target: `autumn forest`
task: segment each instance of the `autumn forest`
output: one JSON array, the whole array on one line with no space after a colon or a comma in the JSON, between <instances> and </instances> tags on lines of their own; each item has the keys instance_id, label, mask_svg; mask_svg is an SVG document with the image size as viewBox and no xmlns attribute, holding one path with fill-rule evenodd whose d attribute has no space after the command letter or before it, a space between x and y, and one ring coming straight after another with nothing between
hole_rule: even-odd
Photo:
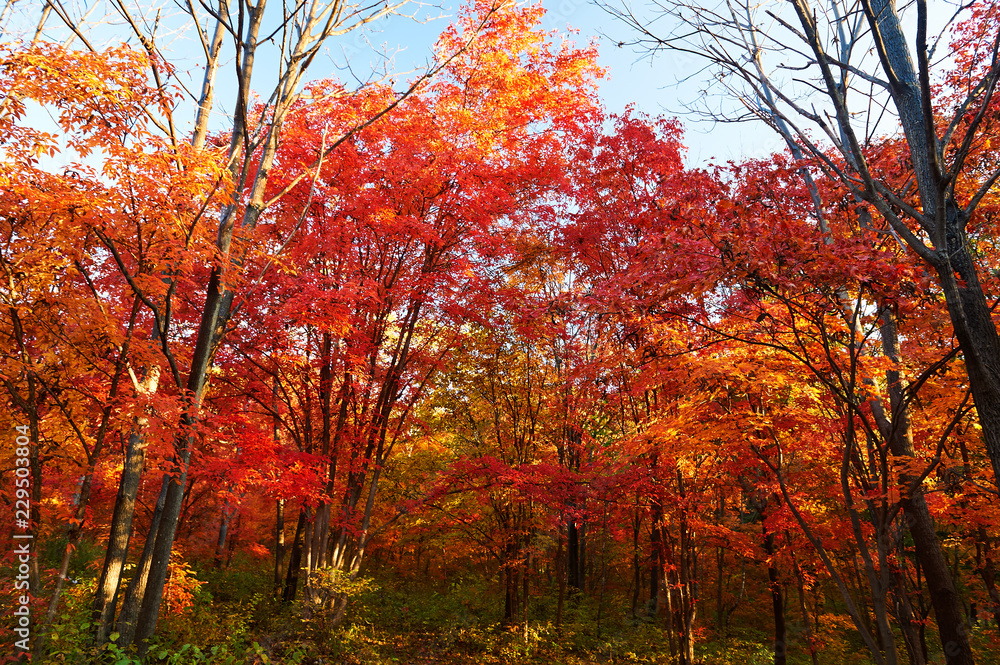
<instances>
[{"instance_id":1,"label":"autumn forest","mask_svg":"<svg viewBox=\"0 0 1000 665\"><path fill-rule=\"evenodd\" d=\"M784 147L772 154L692 163L684 118L605 108L597 41L544 28L542 3L478 0L450 9L422 70L331 71L329 52L378 23L407 20L408 4L342 0L7 1L0 11L0 598L3 663L341 663L944 664L1000 663L1000 243L1000 92L1000 3L878 0L662 1L646 12L609 1L606 17L633 37L624 47L682 64L704 80L704 114L773 135Z\"/></svg>"}]
</instances>

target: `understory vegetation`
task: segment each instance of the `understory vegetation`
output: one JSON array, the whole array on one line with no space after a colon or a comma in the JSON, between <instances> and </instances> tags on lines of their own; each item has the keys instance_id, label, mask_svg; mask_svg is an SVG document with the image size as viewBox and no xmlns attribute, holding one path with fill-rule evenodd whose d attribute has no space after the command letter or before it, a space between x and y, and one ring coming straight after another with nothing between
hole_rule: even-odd
<instances>
[{"instance_id":1,"label":"understory vegetation","mask_svg":"<svg viewBox=\"0 0 1000 665\"><path fill-rule=\"evenodd\" d=\"M240 558L224 570L208 569L194 573L198 583L187 608L165 617L146 661L137 660L110 645L101 651L92 646L87 603L96 580L92 577L96 548L74 561L74 584L67 592L67 606L49 637L53 653L40 663L80 663L263 664L267 663L373 665L450 663L456 665L519 665L615 663L658 664L672 662L663 615L655 615L649 602L631 612L629 589L613 584L603 600L580 592L567 597L561 626L556 626L557 584L538 570L538 587L529 602L527 622L505 623L496 600L499 582L471 571L455 571L444 577L442 570L428 578L424 570L410 572L388 568L370 572L353 595L353 611L345 625L333 628L327 616L302 601L286 605L273 596L270 577L261 573L260 563ZM721 630L708 602L701 609L709 617L699 637L695 658L705 665L765 665L774 662L770 616L760 614L752 597L726 609L725 625ZM819 647L819 663L864 664L871 662L863 643L834 602L828 602L817 617L814 639ZM985 620L971 627L973 642L985 665L1000 663L996 627ZM808 633L800 621L789 622L788 664L811 664ZM759 575L745 583L753 589L767 585Z\"/></svg>"}]
</instances>

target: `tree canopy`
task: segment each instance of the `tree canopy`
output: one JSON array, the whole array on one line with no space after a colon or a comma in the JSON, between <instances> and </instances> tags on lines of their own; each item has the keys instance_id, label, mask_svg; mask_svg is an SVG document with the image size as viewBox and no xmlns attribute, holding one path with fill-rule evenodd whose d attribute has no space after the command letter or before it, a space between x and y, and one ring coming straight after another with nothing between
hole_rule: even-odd
<instances>
[{"instance_id":1,"label":"tree canopy","mask_svg":"<svg viewBox=\"0 0 1000 665\"><path fill-rule=\"evenodd\" d=\"M429 67L404 81L319 78L315 61L330 40L405 9L394 4L184 2L177 30L196 40L198 89L141 7L115 0L105 21L58 0L41 6L34 38L0 43L0 372L6 444L0 450L4 567L15 582L0 592L16 620L0 630L14 662L455 662L814 663L991 663L1000 651L1000 594L995 577L1000 518L1000 343L994 319L998 293L996 161L992 153L1000 47L997 5L976 1L957 12L944 42L927 37L927 3L918 0L912 40L894 5L876 0L820 7L798 0L786 7L661 5L681 26L666 34L623 7L611 8L655 48L690 53L788 144L781 153L698 167L687 165L682 121L602 107L597 48L542 29L542 5L474 1L439 35ZM233 111L220 121L218 93L235 94ZM121 28L127 37L105 49L97 36ZM49 40L49 21L59 21L65 42Z\"/></svg>"}]
</instances>

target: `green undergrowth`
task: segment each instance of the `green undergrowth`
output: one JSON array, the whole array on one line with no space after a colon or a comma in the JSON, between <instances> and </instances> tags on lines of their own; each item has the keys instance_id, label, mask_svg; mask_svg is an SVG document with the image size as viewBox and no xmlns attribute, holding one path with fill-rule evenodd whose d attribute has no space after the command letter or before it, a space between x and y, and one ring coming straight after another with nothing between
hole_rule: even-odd
<instances>
[{"instance_id":1,"label":"green undergrowth","mask_svg":"<svg viewBox=\"0 0 1000 665\"><path fill-rule=\"evenodd\" d=\"M345 622L336 627L332 611L303 601L287 604L274 600L268 574L250 561L236 561L227 569L193 568L189 608L163 616L144 659L110 645L99 649L90 643L94 631L88 616L95 580L82 579L67 588L61 611L47 639L46 652L33 662L125 665L168 664L259 665L278 663L313 665L467 664L508 665L611 663L650 665L671 663L670 644L662 617L632 616L625 599L608 594L604 603L580 594L565 599L560 626L556 627L558 599L554 589L531 596L527 621L502 622L503 598L495 581L471 575L433 583L381 576L347 584L329 576L322 582L329 594L339 590L352 596ZM704 665L764 665L774 662L767 615L736 615L724 638L708 627L712 621L700 616L695 658ZM824 615L817 637L822 643L819 660L824 665L861 665L871 660L844 616ZM971 630L979 665L1000 665L996 628L982 623ZM803 628L790 621L787 659L788 665L812 665Z\"/></svg>"}]
</instances>

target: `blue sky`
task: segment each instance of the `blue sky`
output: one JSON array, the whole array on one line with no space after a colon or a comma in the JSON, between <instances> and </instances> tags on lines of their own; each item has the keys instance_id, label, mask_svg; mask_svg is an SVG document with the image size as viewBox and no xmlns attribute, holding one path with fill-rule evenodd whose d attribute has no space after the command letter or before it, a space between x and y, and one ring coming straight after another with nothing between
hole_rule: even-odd
<instances>
[{"instance_id":1,"label":"blue sky","mask_svg":"<svg viewBox=\"0 0 1000 665\"><path fill-rule=\"evenodd\" d=\"M561 33L578 30L571 38L580 43L596 40L601 55L598 63L608 71L600 92L608 110L620 113L629 103L649 115L679 116L685 126L689 165L696 166L762 156L784 148L779 138L762 123L732 124L713 124L685 111L685 104L698 103L710 107L733 103L717 92L706 96L701 90L706 76L696 58L663 53L654 58L627 45L636 35L591 0L542 0L547 12L543 27ZM460 0L443 0L444 5L408 5L418 20L398 16L372 24L364 30L331 39L310 70L310 78L338 77L350 88L352 76L362 81L380 70L392 72L400 84L430 63L432 43L453 18ZM164 10L157 43L165 48L181 74L190 73L189 88L195 91L200 83L200 47L187 28L189 20L172 0L135 0L135 11L145 11L150 22L156 21L156 9ZM127 32L120 18L110 13L111 21L99 21L97 46L119 41ZM254 88L273 86L274 77L267 69L276 67L277 58L260 57L256 66ZM222 113L232 110L233 93L230 76L223 74L219 80L218 110ZM9 17L5 29L17 23L19 10L25 13L21 32L29 34L34 25L30 1ZM82 14L89 8L108 8L96 0L65 0ZM50 39L65 37L65 27L52 18ZM949 2L931 2L932 14L947 9ZM648 0L636 0L636 7L642 12ZM232 66L231 61L223 65L223 70ZM670 25L659 26L665 33ZM604 0L611 3L624 0Z\"/></svg>"},{"instance_id":2,"label":"blue sky","mask_svg":"<svg viewBox=\"0 0 1000 665\"><path fill-rule=\"evenodd\" d=\"M618 44L630 40L631 31L590 0L542 0L547 13L542 27L561 33L578 30L571 38L581 44L596 40L600 53L599 63L608 72L599 92L608 110L619 113L629 104L650 115L679 116L685 125L689 165L698 166L751 156L763 156L783 147L770 130L762 125L733 125L698 122L695 116L684 113L684 105L702 97L697 82L679 82L698 68L695 60L662 55L652 59L646 54ZM442 6L411 4L406 10L416 15L417 21L398 16L376 22L363 29L329 40L309 71L309 78L337 77L350 87L352 78L363 80L380 71L392 71L400 84L430 63L432 45L454 17L461 0L444 0ZM200 86L200 46L187 28L189 19L172 0L134 0L131 11L145 14L149 24L159 20L157 44L165 50L192 92ZM97 27L89 35L97 48L118 42L130 33L119 16L98 0L64 0L76 16L87 14ZM15 5L15 11L6 17L2 39L31 36L39 10L30 3ZM226 69L232 66L231 61L225 63L218 82L217 113L231 112L234 87ZM278 58L258 58L253 87L263 94L275 82L271 71ZM46 37L60 41L68 35L64 25L52 16L47 25ZM37 118L43 126L48 119Z\"/></svg>"},{"instance_id":3,"label":"blue sky","mask_svg":"<svg viewBox=\"0 0 1000 665\"><path fill-rule=\"evenodd\" d=\"M577 30L571 37L577 43L597 42L600 54L599 64L607 71L607 78L602 82L600 93L606 107L613 112L621 112L629 104L650 115L663 115L682 118L685 128L689 165L696 166L768 154L784 146L771 130L759 123L733 125L704 122L685 112L684 105L696 100L701 93L696 81L684 81L697 67L697 62L668 55L651 56L626 45L632 35L629 29L590 0L542 0L547 12L542 27L562 33ZM445 17L422 23L396 17L388 21L363 36L377 49L395 53L395 69L405 71L426 65L431 44L450 21L455 10L453 5L442 10L424 7L423 14ZM352 57L355 67L359 67L358 56L362 55L362 36L347 36L347 47L342 43L330 43L330 57L339 65L345 61L345 49ZM368 72L377 60L369 50Z\"/></svg>"}]
</instances>

